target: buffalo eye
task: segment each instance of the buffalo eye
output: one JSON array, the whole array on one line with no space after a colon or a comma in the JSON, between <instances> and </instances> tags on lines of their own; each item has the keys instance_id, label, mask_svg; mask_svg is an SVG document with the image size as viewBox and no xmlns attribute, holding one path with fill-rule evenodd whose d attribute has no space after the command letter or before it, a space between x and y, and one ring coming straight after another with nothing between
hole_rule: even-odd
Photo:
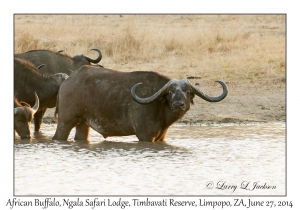
<instances>
[{"instance_id":1,"label":"buffalo eye","mask_svg":"<svg viewBox=\"0 0 300 210\"><path fill-rule=\"evenodd\" d=\"M166 100L167 100L165 96L159 99L159 100L162 104L166 102Z\"/></svg>"},{"instance_id":2,"label":"buffalo eye","mask_svg":"<svg viewBox=\"0 0 300 210\"><path fill-rule=\"evenodd\" d=\"M181 89L187 89L187 85L185 84L184 83L181 87L183 88Z\"/></svg>"}]
</instances>

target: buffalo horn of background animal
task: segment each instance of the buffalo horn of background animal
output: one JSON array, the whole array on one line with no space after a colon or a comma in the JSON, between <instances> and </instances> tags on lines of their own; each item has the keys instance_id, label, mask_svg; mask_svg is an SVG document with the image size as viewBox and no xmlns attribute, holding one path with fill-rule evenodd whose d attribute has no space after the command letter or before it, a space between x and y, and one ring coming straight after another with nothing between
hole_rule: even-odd
<instances>
[{"instance_id":1,"label":"buffalo horn of background animal","mask_svg":"<svg viewBox=\"0 0 300 210\"><path fill-rule=\"evenodd\" d=\"M94 49L90 49L96 51L100 54L99 55L98 58L94 59L92 59L86 56L84 56L86 60L87 60L92 63L96 63L100 62L100 61L102 58L102 52L98 49L92 48Z\"/></svg>"},{"instance_id":2,"label":"buffalo horn of background animal","mask_svg":"<svg viewBox=\"0 0 300 210\"><path fill-rule=\"evenodd\" d=\"M221 95L214 97L207 95L200 90L194 85L190 83L192 88L193 93L198 96L207 101L212 102L218 102L222 100L227 96L228 90L228 89L225 83L221 81L217 80L218 81L214 81L220 83L222 85L223 89L223 93Z\"/></svg>"},{"instance_id":3,"label":"buffalo horn of background animal","mask_svg":"<svg viewBox=\"0 0 300 210\"><path fill-rule=\"evenodd\" d=\"M46 65L44 64L42 64L38 66L37 69L39 69L44 66Z\"/></svg>"},{"instance_id":4,"label":"buffalo horn of background animal","mask_svg":"<svg viewBox=\"0 0 300 210\"><path fill-rule=\"evenodd\" d=\"M33 114L35 114L39 107L39 99L37 94L35 92L35 104L32 108Z\"/></svg>"},{"instance_id":5,"label":"buffalo horn of background animal","mask_svg":"<svg viewBox=\"0 0 300 210\"><path fill-rule=\"evenodd\" d=\"M151 96L147 98L140 98L136 95L135 91L138 86L142 84L143 83L138 83L133 86L131 90L131 94L134 100L139 103L142 104L147 104L152 102L157 99L159 99L159 98L167 93L167 91L170 81L168 83L164 85L161 89Z\"/></svg>"},{"instance_id":6,"label":"buffalo horn of background animal","mask_svg":"<svg viewBox=\"0 0 300 210\"><path fill-rule=\"evenodd\" d=\"M31 108L31 112L33 116L34 115L38 109L39 107L39 99L36 93L35 92L35 97L36 101L35 99L35 105ZM14 114L17 114L18 110L20 107L16 107L15 109L14 107ZM19 102L23 105L31 107L26 103L24 102Z\"/></svg>"}]
</instances>

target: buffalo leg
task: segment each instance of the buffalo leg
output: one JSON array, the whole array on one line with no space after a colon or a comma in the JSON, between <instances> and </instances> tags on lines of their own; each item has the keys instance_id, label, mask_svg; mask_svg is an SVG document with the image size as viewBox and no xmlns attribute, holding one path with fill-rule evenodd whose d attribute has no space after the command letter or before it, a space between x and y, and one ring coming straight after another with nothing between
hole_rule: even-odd
<instances>
[{"instance_id":1,"label":"buffalo leg","mask_svg":"<svg viewBox=\"0 0 300 210\"><path fill-rule=\"evenodd\" d=\"M75 138L73 139L78 140L88 140L90 129L90 127L84 122L82 122L77 125L76 126L76 131Z\"/></svg>"},{"instance_id":2,"label":"buffalo leg","mask_svg":"<svg viewBox=\"0 0 300 210\"><path fill-rule=\"evenodd\" d=\"M160 131L156 133L154 133L140 132L140 133L136 135L140 142L141 141L153 142L160 141L164 141L167 131L167 129L165 129Z\"/></svg>"},{"instance_id":3,"label":"buffalo leg","mask_svg":"<svg viewBox=\"0 0 300 210\"><path fill-rule=\"evenodd\" d=\"M166 134L165 132L164 134L159 137L160 138L155 139L155 141L164 141Z\"/></svg>"},{"instance_id":4,"label":"buffalo leg","mask_svg":"<svg viewBox=\"0 0 300 210\"><path fill-rule=\"evenodd\" d=\"M140 141L154 142L155 140L154 136L153 138L152 135L148 135L144 133L142 134L137 135L137 137L139 140Z\"/></svg>"},{"instance_id":5,"label":"buffalo leg","mask_svg":"<svg viewBox=\"0 0 300 210\"><path fill-rule=\"evenodd\" d=\"M52 139L55 140L67 140L71 130L73 130L71 129L77 125L79 120L76 118L71 119L67 120L63 120L63 118L59 116L56 130L55 134Z\"/></svg>"},{"instance_id":6,"label":"buffalo leg","mask_svg":"<svg viewBox=\"0 0 300 210\"><path fill-rule=\"evenodd\" d=\"M34 119L35 129L36 132L40 130L40 128L44 114L46 110L46 108L42 109L41 109L37 111L34 115Z\"/></svg>"}]
</instances>

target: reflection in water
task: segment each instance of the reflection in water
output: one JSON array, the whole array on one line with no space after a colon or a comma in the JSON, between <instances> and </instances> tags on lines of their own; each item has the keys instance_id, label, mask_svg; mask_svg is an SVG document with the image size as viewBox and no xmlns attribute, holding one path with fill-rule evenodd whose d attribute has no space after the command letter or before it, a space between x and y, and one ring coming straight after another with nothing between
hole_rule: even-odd
<instances>
[{"instance_id":1,"label":"reflection in water","mask_svg":"<svg viewBox=\"0 0 300 210\"><path fill-rule=\"evenodd\" d=\"M56 128L56 124L43 124L42 132L34 133L34 137L30 140L21 140L16 134L15 141L15 195L22 195L285 195L285 123L272 124L239 126L234 125L214 126L174 126L170 128L167 135L166 142L153 143L145 142L139 142L135 136L119 137L111 137L106 140L98 133L91 131L90 141L73 141L74 135L74 130L72 130L69 141L51 140ZM248 190L239 188L246 181L251 187L255 182L261 185L277 186L275 189L262 189ZM207 187L209 182L213 182L213 188ZM230 186L238 186L234 191L227 186Z\"/></svg>"}]
</instances>

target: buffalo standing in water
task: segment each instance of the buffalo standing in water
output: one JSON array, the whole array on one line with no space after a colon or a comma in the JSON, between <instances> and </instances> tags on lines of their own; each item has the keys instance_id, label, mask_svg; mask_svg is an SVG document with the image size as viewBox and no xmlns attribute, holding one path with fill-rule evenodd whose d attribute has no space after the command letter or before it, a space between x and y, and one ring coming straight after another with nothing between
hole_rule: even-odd
<instances>
[{"instance_id":1,"label":"buffalo standing in water","mask_svg":"<svg viewBox=\"0 0 300 210\"><path fill-rule=\"evenodd\" d=\"M212 97L205 94L187 80L174 80L155 72L121 72L104 68L102 68L100 72L98 67L84 66L72 74L60 87L58 98L58 125L53 139L63 140L67 140L71 129L76 126L75 140L88 140L90 127L101 134L105 138L111 136L119 136L136 135L140 141L163 141L168 128L188 111L195 95L200 97L209 102L217 102L223 100L226 96L228 91L225 83L218 81L223 86L223 92L220 96Z\"/></svg>"},{"instance_id":2,"label":"buffalo standing in water","mask_svg":"<svg viewBox=\"0 0 300 210\"><path fill-rule=\"evenodd\" d=\"M14 92L16 96L19 100L27 103L32 107L35 103L35 99L33 93L36 92L39 97L39 107L34 115L35 131L39 131L42 122L43 116L47 108L52 108L56 106L56 101L59 88L63 81L67 79L68 75L63 73L59 73L51 75L45 74L42 72L31 63L30 62L15 58L14 61Z\"/></svg>"},{"instance_id":3,"label":"buffalo standing in water","mask_svg":"<svg viewBox=\"0 0 300 210\"><path fill-rule=\"evenodd\" d=\"M14 97L14 128L15 130L21 138L22 139L28 138L27 139L31 138L30 131L30 125L34 115L38 109L39 107L39 99L36 93L35 94L35 103L33 107L32 108L27 104L24 106L20 103L16 97Z\"/></svg>"},{"instance_id":4,"label":"buffalo standing in water","mask_svg":"<svg viewBox=\"0 0 300 210\"><path fill-rule=\"evenodd\" d=\"M36 66L40 65L41 64L45 64L45 66L40 70L43 72L48 74L63 73L70 75L72 71L69 70L76 70L82 66L85 65L91 65L91 63L96 64L102 59L102 54L100 50L98 49L90 49L96 51L100 54L98 55L97 59L92 59L84 55L77 55L73 57L70 57L66 55L64 55L60 53L62 51L55 52L48 50L33 50L23 53L15 54L15 58L18 58L29 61Z\"/></svg>"}]
</instances>

